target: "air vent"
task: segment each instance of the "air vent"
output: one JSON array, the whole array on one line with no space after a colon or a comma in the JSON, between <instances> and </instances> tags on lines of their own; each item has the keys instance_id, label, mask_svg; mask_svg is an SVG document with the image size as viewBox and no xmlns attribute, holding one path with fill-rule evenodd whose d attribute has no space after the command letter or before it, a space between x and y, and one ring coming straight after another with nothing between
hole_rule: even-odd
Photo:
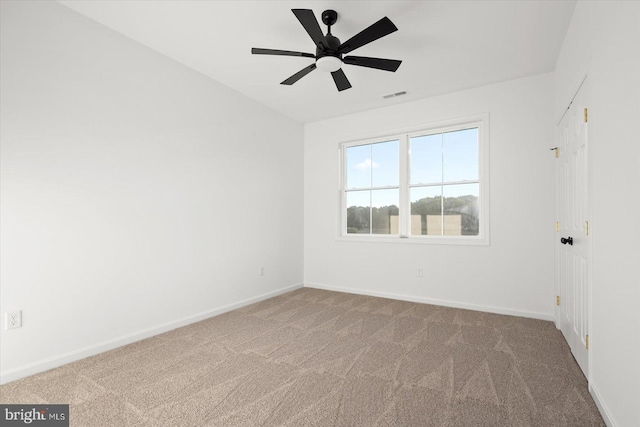
<instances>
[{"instance_id":1,"label":"air vent","mask_svg":"<svg viewBox=\"0 0 640 427\"><path fill-rule=\"evenodd\" d=\"M392 94L384 95L383 98L386 99L387 99L399 96L405 95L408 93L405 91L401 91Z\"/></svg>"}]
</instances>

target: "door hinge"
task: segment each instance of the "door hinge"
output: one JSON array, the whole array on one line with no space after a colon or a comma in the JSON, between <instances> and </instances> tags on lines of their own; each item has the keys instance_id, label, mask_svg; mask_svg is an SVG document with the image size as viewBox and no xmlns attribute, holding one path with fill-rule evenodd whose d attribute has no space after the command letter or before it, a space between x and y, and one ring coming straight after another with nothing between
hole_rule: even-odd
<instances>
[{"instance_id":1,"label":"door hinge","mask_svg":"<svg viewBox=\"0 0 640 427\"><path fill-rule=\"evenodd\" d=\"M560 306L560 296L556 296L556 305L559 306Z\"/></svg>"},{"instance_id":2,"label":"door hinge","mask_svg":"<svg viewBox=\"0 0 640 427\"><path fill-rule=\"evenodd\" d=\"M584 122L587 123L588 121L588 108L584 108Z\"/></svg>"},{"instance_id":3,"label":"door hinge","mask_svg":"<svg viewBox=\"0 0 640 427\"><path fill-rule=\"evenodd\" d=\"M585 340L585 346L588 351L589 349L589 336L587 333Z\"/></svg>"},{"instance_id":4,"label":"door hinge","mask_svg":"<svg viewBox=\"0 0 640 427\"><path fill-rule=\"evenodd\" d=\"M587 237L589 234L589 222L587 221L585 221L585 233Z\"/></svg>"},{"instance_id":5,"label":"door hinge","mask_svg":"<svg viewBox=\"0 0 640 427\"><path fill-rule=\"evenodd\" d=\"M555 226L555 230L557 233L560 229L560 225L558 221L556 221Z\"/></svg>"}]
</instances>

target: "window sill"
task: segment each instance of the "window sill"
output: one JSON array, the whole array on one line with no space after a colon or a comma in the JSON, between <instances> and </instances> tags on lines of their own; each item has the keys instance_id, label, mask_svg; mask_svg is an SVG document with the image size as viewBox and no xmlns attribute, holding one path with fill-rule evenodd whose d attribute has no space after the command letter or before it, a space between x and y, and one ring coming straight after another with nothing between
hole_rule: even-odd
<instances>
[{"instance_id":1,"label":"window sill","mask_svg":"<svg viewBox=\"0 0 640 427\"><path fill-rule=\"evenodd\" d=\"M367 243L385 243L408 244L435 245L448 245L471 246L489 246L490 244L488 237L484 237L450 236L446 237L432 236L412 236L406 237L377 235L373 236L369 235L341 235L336 238L337 241L342 242Z\"/></svg>"}]
</instances>

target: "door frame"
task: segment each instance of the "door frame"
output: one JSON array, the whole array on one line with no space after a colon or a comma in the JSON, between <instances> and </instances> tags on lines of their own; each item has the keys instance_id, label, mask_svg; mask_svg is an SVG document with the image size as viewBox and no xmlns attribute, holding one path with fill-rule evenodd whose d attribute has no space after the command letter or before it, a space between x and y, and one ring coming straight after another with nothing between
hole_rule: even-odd
<instances>
[{"instance_id":1,"label":"door frame","mask_svg":"<svg viewBox=\"0 0 640 427\"><path fill-rule=\"evenodd\" d=\"M590 147L592 143L592 132L589 132L589 125L587 131L586 155L587 159L587 217L589 220L589 235L587 251L589 259L587 270L587 330L589 338L589 347L587 350L587 359L588 363L586 377L588 384L588 390L592 392L591 380L592 372L592 352L593 344L591 331L593 330L592 301L592 283L593 247L592 243L594 227L592 221L592 205L591 201L592 187L592 158L590 155ZM588 63L578 76L575 84L573 86L569 96L564 103L565 108L556 120L554 127L554 147L557 147L557 129L566 114L569 110L578 93L587 79L590 75L590 67ZM560 236L558 231L554 231L554 252L555 256L554 263L554 290L556 298L560 294L559 241ZM559 177L557 174L557 166L554 162L554 214L557 222L559 218ZM557 329L560 329L560 307L554 303L554 322ZM592 88L589 86L587 96L590 101L590 93ZM588 123L592 122L591 114L589 114Z\"/></svg>"}]
</instances>

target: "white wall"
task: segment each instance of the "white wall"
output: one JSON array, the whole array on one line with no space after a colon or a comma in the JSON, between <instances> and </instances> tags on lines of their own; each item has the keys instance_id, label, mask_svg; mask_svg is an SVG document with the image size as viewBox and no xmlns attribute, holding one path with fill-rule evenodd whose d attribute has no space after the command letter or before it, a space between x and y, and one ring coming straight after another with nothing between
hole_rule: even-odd
<instances>
[{"instance_id":1,"label":"white wall","mask_svg":"<svg viewBox=\"0 0 640 427\"><path fill-rule=\"evenodd\" d=\"M1 2L1 265L0 312L23 309L23 328L5 332L3 318L0 336L2 382L222 311L228 306L301 284L303 239L302 125L295 122L54 2ZM265 265L265 276L258 277L258 266Z\"/></svg>"},{"instance_id":2,"label":"white wall","mask_svg":"<svg viewBox=\"0 0 640 427\"><path fill-rule=\"evenodd\" d=\"M553 144L553 75L544 74L305 125L305 209L304 285L379 295L551 319L553 311L553 202L553 157L549 149ZM376 132L383 134L395 129L482 114L490 114L490 246L465 246L346 242L337 240L338 192L338 143ZM418 267L425 269L424 277L415 277Z\"/></svg>"},{"instance_id":3,"label":"white wall","mask_svg":"<svg viewBox=\"0 0 640 427\"><path fill-rule=\"evenodd\" d=\"M638 128L640 121L640 2L578 2L555 70L556 100L556 117L560 116L568 104L581 73L587 68L590 90L589 105L590 195L591 205L590 234L592 238L592 313L590 333L590 385L594 396L610 426L640 426L640 272L638 265L640 258L640 228L638 218L640 210L640 142Z\"/></svg>"}]
</instances>

